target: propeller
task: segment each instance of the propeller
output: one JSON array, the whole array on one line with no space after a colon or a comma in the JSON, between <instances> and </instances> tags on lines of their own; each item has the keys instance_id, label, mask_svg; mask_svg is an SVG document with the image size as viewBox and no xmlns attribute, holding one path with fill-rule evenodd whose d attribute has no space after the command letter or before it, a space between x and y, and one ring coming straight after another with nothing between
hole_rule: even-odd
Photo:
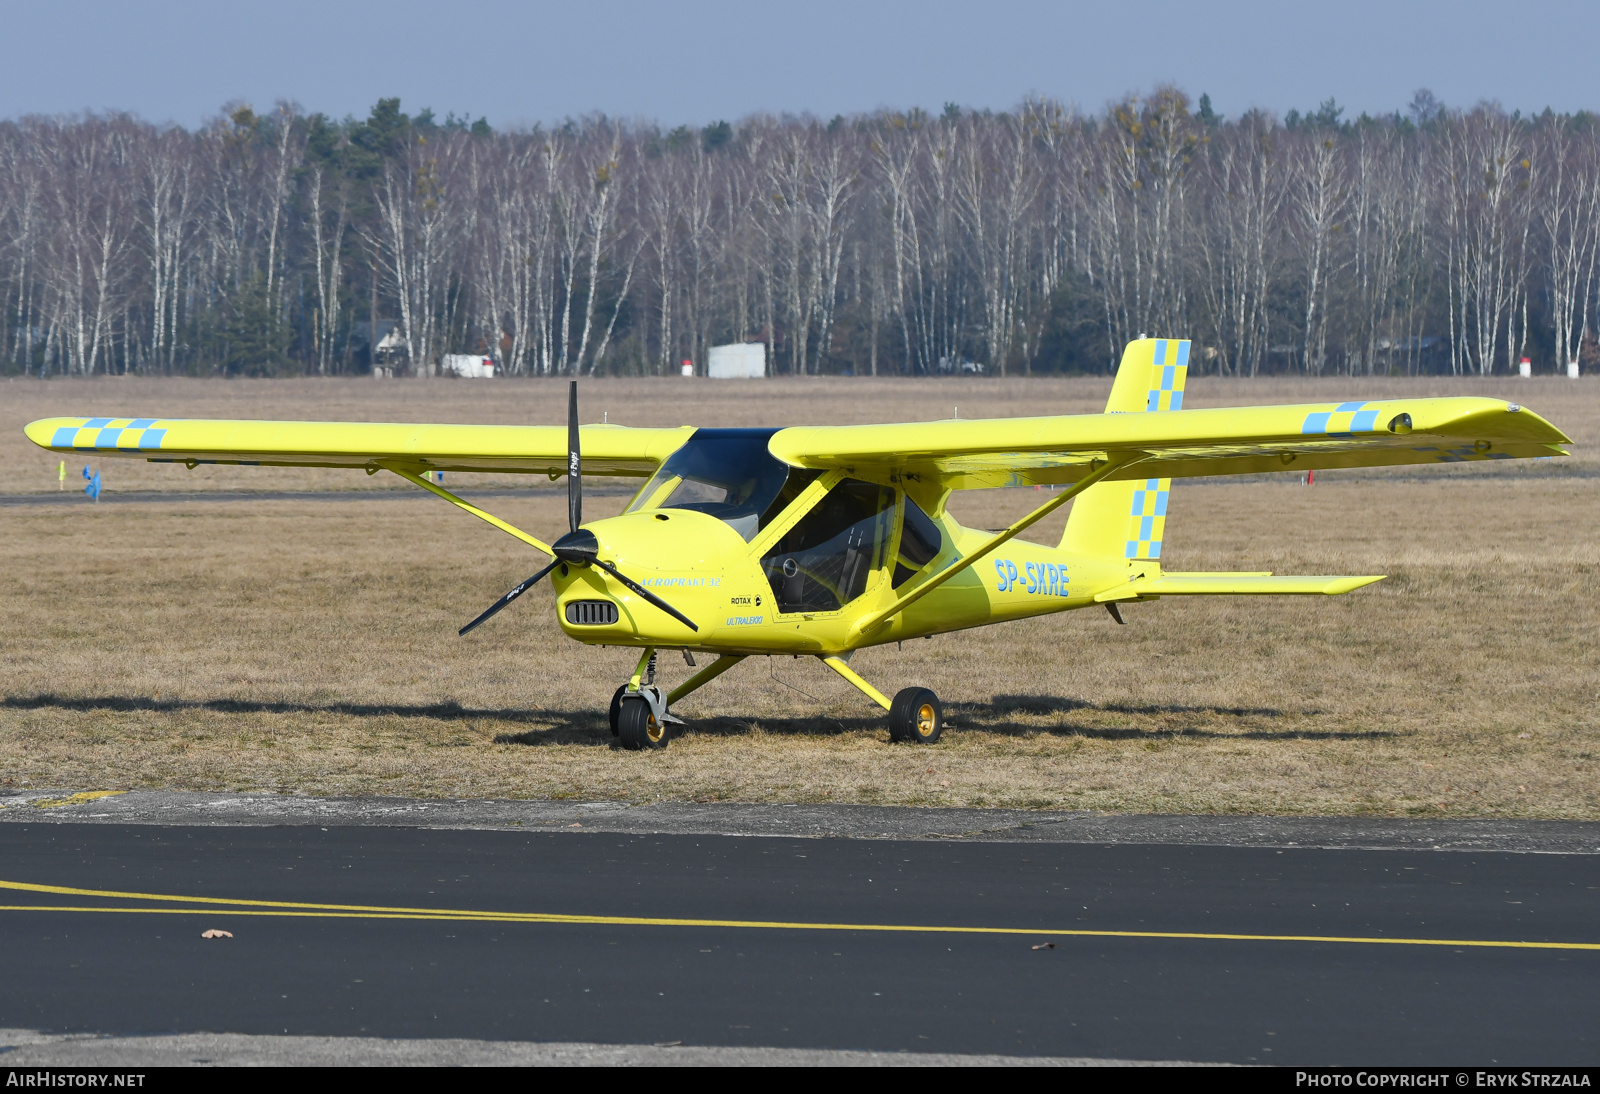
<instances>
[{"instance_id":1,"label":"propeller","mask_svg":"<svg viewBox=\"0 0 1600 1094\"><path fill-rule=\"evenodd\" d=\"M697 625L669 604L622 573L613 564L598 558L599 543L593 532L587 529L577 529L561 537L552 546L559 560L574 565L593 565L605 571L626 587L661 610L697 632Z\"/></svg>"},{"instance_id":2,"label":"propeller","mask_svg":"<svg viewBox=\"0 0 1600 1094\"><path fill-rule=\"evenodd\" d=\"M577 380L572 380L569 390L568 451L568 486L569 532L551 544L556 559L532 576L516 586L458 632L464 635L490 618L546 576L561 563L578 566L593 565L605 571L634 593L697 632L698 626L666 602L623 574L613 564L598 559L599 543L592 531L580 528L582 511L581 460L577 397Z\"/></svg>"}]
</instances>

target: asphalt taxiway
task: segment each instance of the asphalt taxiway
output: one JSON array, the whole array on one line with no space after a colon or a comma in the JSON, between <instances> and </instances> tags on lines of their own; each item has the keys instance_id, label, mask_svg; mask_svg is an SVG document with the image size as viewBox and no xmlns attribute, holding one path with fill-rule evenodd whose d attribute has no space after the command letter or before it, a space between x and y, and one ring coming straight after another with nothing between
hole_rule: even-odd
<instances>
[{"instance_id":1,"label":"asphalt taxiway","mask_svg":"<svg viewBox=\"0 0 1600 1094\"><path fill-rule=\"evenodd\" d=\"M29 796L0 798L0 943L7 955L0 1032L16 1062L81 1055L87 1034L140 1035L147 1049L211 1033L264 1052L300 1045L459 1045L551 1063L574 1044L617 1063L657 1045L701 1053L795 1053L795 1063L834 1051L939 1063L959 1057L1319 1064L1571 1064L1593 1062L1600 1047L1600 825L1472 824L1207 818L1127 818L965 811L736 807L719 815L681 806L652 814L599 803L412 803L347 803L215 795Z\"/></svg>"}]
</instances>

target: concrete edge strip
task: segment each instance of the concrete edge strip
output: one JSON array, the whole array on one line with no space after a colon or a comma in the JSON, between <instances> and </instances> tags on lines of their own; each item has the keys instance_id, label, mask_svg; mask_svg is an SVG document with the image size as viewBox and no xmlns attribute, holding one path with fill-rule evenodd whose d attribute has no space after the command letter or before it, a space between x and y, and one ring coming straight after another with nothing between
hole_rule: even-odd
<instances>
[{"instance_id":1,"label":"concrete edge strip","mask_svg":"<svg viewBox=\"0 0 1600 1094\"><path fill-rule=\"evenodd\" d=\"M289 1065L342 1066L1082 1066L1204 1066L1186 1062L762 1047L606 1044L592 1043L494 1041L463 1039L409 1039L197 1033L138 1036L64 1035L17 1029L0 1029L0 1067L95 1067Z\"/></svg>"},{"instance_id":2,"label":"concrete edge strip","mask_svg":"<svg viewBox=\"0 0 1600 1094\"><path fill-rule=\"evenodd\" d=\"M527 800L431 800L379 798L318 798L282 795L137 790L121 791L28 790L0 793L0 823L82 823L187 826L374 826L495 831L540 831L640 835L714 835L759 837L951 840L966 842L1187 845L1356 850L1430 850L1600 855L1600 822L1549 820L1445 820L1344 817L1217 816L1032 812L1023 810L822 805L579 802Z\"/></svg>"}]
</instances>

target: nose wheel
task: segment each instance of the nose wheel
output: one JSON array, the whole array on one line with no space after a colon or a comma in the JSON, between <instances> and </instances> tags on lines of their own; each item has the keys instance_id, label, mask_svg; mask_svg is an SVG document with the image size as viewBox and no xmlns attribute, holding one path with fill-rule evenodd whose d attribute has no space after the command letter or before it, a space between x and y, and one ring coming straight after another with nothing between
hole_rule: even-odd
<instances>
[{"instance_id":1,"label":"nose wheel","mask_svg":"<svg viewBox=\"0 0 1600 1094\"><path fill-rule=\"evenodd\" d=\"M634 751L665 749L669 742L668 723L682 723L667 712L667 696L655 685L656 667L656 651L651 648L644 651L633 678L614 692L609 713L610 729L623 749Z\"/></svg>"},{"instance_id":2,"label":"nose wheel","mask_svg":"<svg viewBox=\"0 0 1600 1094\"><path fill-rule=\"evenodd\" d=\"M943 724L942 704L934 692L928 688L913 687L901 690L892 701L889 716L890 740L926 744L935 743L942 734Z\"/></svg>"},{"instance_id":3,"label":"nose wheel","mask_svg":"<svg viewBox=\"0 0 1600 1094\"><path fill-rule=\"evenodd\" d=\"M621 702L617 725L618 741L624 749L635 751L662 749L667 747L669 739L665 720L658 718L650 703L638 695L626 698Z\"/></svg>"}]
</instances>

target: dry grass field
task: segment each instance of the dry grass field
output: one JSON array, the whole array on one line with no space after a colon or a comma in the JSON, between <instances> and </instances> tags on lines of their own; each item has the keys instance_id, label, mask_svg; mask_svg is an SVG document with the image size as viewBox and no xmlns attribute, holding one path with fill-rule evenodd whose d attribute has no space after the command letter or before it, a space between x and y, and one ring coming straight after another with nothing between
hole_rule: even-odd
<instances>
[{"instance_id":1,"label":"dry grass field","mask_svg":"<svg viewBox=\"0 0 1600 1094\"><path fill-rule=\"evenodd\" d=\"M1191 407L1402 394L1487 394L1524 401L1575 437L1573 459L1539 464L1325 475L1309 489L1295 479L1180 484L1172 496L1168 567L1391 574L1390 580L1340 599L1168 599L1126 608L1126 628L1091 610L862 652L852 664L887 691L924 683L945 697L955 731L936 747L891 746L877 711L814 661L752 659L682 704L694 727L663 754L612 751L603 706L633 661L626 651L583 648L560 635L544 586L464 640L454 630L537 565L540 555L409 487L371 500L0 506L0 785L90 788L156 787L354 794L907 803L1180 812L1352 813L1600 818L1600 686L1599 385L1586 380L1227 382L1194 379ZM24 421L60 413L560 423L566 387L546 382L0 382L0 453L8 494L55 491L55 460L21 438ZM921 419L1098 410L1109 380L832 380L728 384L678 381L587 381L584 417L636 424L771 424ZM165 466L106 460L107 491L396 489L404 484L347 472ZM564 524L562 485L543 482L491 506L516 523L547 532ZM952 507L969 525L997 527L1038 500L1031 490L961 494ZM614 492L588 499L590 516L616 511L625 499ZM1053 543L1063 517L1032 534ZM669 682L688 669L664 658Z\"/></svg>"}]
</instances>

